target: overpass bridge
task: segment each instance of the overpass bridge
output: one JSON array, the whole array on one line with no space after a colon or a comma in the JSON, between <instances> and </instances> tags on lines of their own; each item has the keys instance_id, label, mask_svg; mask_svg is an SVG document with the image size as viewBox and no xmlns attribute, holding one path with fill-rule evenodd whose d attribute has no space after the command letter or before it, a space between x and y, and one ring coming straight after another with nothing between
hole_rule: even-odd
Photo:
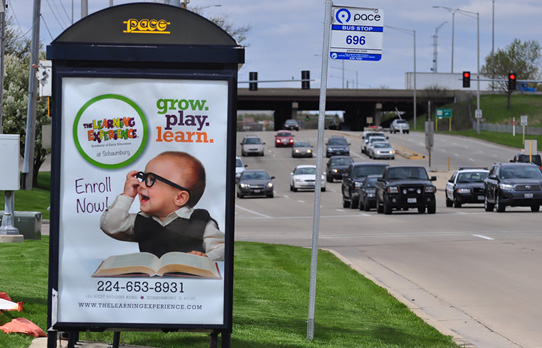
<instances>
[{"instance_id":1,"label":"overpass bridge","mask_svg":"<svg viewBox=\"0 0 542 348\"><path fill-rule=\"evenodd\" d=\"M413 90L383 89L327 89L326 96L326 110L344 111L344 122L352 130L361 131L367 124L367 117L373 117L374 125L381 125L382 115L386 112L392 112L397 110L407 112L403 117L412 121L413 116ZM253 92L247 88L238 88L238 98L237 106L238 110L265 110L274 112L275 130L279 130L286 119L295 118L298 111L319 111L320 89L280 88L261 88ZM450 90L438 90L417 90L417 112L418 116L427 112L428 99L430 100L432 109L439 106L455 102L465 101L472 97L472 91Z\"/></svg>"}]
</instances>

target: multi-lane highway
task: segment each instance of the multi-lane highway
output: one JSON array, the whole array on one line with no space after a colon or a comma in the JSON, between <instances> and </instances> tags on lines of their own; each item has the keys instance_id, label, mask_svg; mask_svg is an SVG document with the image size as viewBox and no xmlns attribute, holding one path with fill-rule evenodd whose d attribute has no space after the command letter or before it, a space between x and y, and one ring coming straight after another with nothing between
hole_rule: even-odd
<instances>
[{"instance_id":1,"label":"multi-lane highway","mask_svg":"<svg viewBox=\"0 0 542 348\"><path fill-rule=\"evenodd\" d=\"M482 205L465 205L461 208L446 208L443 190L446 181L459 166L490 166L494 162L510 160L517 150L467 138L436 135L429 168L429 158L408 159L400 155L388 163L425 165L437 178L437 211L435 215L419 214L414 210L397 212L387 215L342 208L340 182L327 183L327 191L321 193L319 225L319 247L333 250L359 271L388 289L422 317L447 334L456 334L475 347L539 347L542 341L542 303L539 299L542 288L539 266L542 262L542 213L532 213L529 208L507 208L505 213L485 212ZM265 169L275 177L275 198L236 198L236 240L287 244L310 247L312 242L314 202L314 192L290 192L289 187L289 174L297 164L315 164L317 159L292 159L290 148L274 148L273 143L274 132L258 132L267 145L264 157L242 157L249 169ZM424 133L388 135L391 143L427 156ZM351 144L351 156L357 161L373 161L361 154L361 132L344 133L326 130L325 139L334 134L344 134ZM317 131L294 132L297 140L307 140L316 147ZM246 133L238 133L239 141Z\"/></svg>"}]
</instances>

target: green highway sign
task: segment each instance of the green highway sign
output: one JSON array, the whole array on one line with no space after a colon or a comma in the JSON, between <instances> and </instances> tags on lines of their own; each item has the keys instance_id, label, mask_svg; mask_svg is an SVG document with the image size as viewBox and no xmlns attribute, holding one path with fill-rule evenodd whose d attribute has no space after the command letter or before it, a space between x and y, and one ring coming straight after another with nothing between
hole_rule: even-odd
<instances>
[{"instance_id":1,"label":"green highway sign","mask_svg":"<svg viewBox=\"0 0 542 348\"><path fill-rule=\"evenodd\" d=\"M436 112L436 116L439 118L451 118L452 116L452 109L438 109L437 107Z\"/></svg>"}]
</instances>

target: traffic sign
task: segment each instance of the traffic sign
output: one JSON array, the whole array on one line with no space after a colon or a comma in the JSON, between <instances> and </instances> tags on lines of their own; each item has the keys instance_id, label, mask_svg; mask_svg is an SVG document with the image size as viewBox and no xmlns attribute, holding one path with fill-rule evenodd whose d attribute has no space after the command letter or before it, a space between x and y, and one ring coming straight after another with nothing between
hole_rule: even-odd
<instances>
[{"instance_id":1,"label":"traffic sign","mask_svg":"<svg viewBox=\"0 0 542 348\"><path fill-rule=\"evenodd\" d=\"M521 118L521 121L520 122L521 126L527 126L528 124L528 117L527 115L523 115L519 117Z\"/></svg>"},{"instance_id":2,"label":"traffic sign","mask_svg":"<svg viewBox=\"0 0 542 348\"><path fill-rule=\"evenodd\" d=\"M482 117L482 110L480 109L476 109L475 112L475 118L477 119L481 119Z\"/></svg>"},{"instance_id":3,"label":"traffic sign","mask_svg":"<svg viewBox=\"0 0 542 348\"><path fill-rule=\"evenodd\" d=\"M382 56L383 20L383 11L379 9L369 8L343 7L332 7L333 16L331 28L330 55L332 59L380 61Z\"/></svg>"},{"instance_id":4,"label":"traffic sign","mask_svg":"<svg viewBox=\"0 0 542 348\"><path fill-rule=\"evenodd\" d=\"M436 116L439 118L451 118L452 116L452 109L436 109Z\"/></svg>"}]
</instances>

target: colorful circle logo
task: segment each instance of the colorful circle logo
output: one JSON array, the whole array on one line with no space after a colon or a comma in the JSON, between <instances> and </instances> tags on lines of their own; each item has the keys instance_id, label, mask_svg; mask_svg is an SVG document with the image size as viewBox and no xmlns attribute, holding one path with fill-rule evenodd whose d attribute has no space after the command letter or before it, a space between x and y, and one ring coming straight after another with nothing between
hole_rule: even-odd
<instances>
[{"instance_id":1,"label":"colorful circle logo","mask_svg":"<svg viewBox=\"0 0 542 348\"><path fill-rule=\"evenodd\" d=\"M91 99L81 107L76 116L73 127L73 135L75 144L80 154L90 163L101 168L111 169L124 167L136 160L144 149L148 138L148 126L144 113L136 103L124 96L113 94L105 94Z\"/></svg>"}]
</instances>

